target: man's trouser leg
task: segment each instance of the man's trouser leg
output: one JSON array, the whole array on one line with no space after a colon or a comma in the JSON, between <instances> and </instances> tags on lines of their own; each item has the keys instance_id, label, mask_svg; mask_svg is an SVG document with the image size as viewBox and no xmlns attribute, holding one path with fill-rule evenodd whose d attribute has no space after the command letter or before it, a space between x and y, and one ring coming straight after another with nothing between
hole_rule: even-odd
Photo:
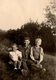
<instances>
[{"instance_id":1,"label":"man's trouser leg","mask_svg":"<svg viewBox=\"0 0 56 80\"><path fill-rule=\"evenodd\" d=\"M22 70L22 75L25 76L27 76L29 71L28 68L27 63L28 62L24 61L22 63L22 68L21 72Z\"/></svg>"},{"instance_id":2,"label":"man's trouser leg","mask_svg":"<svg viewBox=\"0 0 56 80\"><path fill-rule=\"evenodd\" d=\"M23 69L28 70L27 62L25 61L22 62Z\"/></svg>"}]
</instances>

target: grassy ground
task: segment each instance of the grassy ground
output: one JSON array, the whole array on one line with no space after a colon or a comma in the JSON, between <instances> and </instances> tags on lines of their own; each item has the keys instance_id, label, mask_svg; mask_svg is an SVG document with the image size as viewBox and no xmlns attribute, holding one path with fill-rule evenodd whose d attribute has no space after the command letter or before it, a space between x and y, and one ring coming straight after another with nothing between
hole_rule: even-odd
<instances>
[{"instance_id":1,"label":"grassy ground","mask_svg":"<svg viewBox=\"0 0 56 80\"><path fill-rule=\"evenodd\" d=\"M45 54L44 59L43 65L44 64L43 66L46 68L46 72L45 73L41 71L39 72L40 71L32 72L34 71L30 72L29 73L27 76L23 76L19 71L14 71L14 70L10 68L11 67L7 65L9 64L6 63L7 56L3 54L2 56L0 53L0 80L56 80L56 75L55 77L56 71L56 56L53 56Z\"/></svg>"}]
</instances>

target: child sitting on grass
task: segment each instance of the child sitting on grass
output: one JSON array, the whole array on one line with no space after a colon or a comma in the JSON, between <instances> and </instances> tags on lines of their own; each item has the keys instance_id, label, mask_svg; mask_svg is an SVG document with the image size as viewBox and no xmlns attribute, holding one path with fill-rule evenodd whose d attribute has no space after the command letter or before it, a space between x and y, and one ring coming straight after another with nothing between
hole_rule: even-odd
<instances>
[{"instance_id":1,"label":"child sitting on grass","mask_svg":"<svg viewBox=\"0 0 56 80\"><path fill-rule=\"evenodd\" d=\"M9 56L13 63L15 71L16 70L21 68L22 56L22 52L18 50L16 49L18 49L16 44L14 43L12 47L13 49L14 50L9 52Z\"/></svg>"},{"instance_id":2,"label":"child sitting on grass","mask_svg":"<svg viewBox=\"0 0 56 80\"><path fill-rule=\"evenodd\" d=\"M36 38L35 41L35 46L33 47L31 47L31 52L30 57L33 62L34 65L38 68L45 70L45 68L43 68L41 63L43 62L44 54L42 46L41 48L40 46L42 42L41 38Z\"/></svg>"}]
</instances>

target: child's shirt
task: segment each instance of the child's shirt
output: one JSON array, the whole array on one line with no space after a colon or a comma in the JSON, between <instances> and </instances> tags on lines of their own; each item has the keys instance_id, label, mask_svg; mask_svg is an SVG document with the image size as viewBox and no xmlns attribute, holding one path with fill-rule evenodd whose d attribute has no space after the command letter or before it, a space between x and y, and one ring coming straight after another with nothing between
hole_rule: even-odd
<instances>
[{"instance_id":1,"label":"child's shirt","mask_svg":"<svg viewBox=\"0 0 56 80\"><path fill-rule=\"evenodd\" d=\"M38 49L35 45L34 47L31 47L31 54L30 54L32 59L35 60L33 59L37 60L40 60L40 55L44 55L43 48L39 47Z\"/></svg>"},{"instance_id":2,"label":"child's shirt","mask_svg":"<svg viewBox=\"0 0 56 80\"><path fill-rule=\"evenodd\" d=\"M22 58L22 52L21 52L18 50L14 51L9 52L10 58L14 61L18 61L18 58Z\"/></svg>"}]
</instances>

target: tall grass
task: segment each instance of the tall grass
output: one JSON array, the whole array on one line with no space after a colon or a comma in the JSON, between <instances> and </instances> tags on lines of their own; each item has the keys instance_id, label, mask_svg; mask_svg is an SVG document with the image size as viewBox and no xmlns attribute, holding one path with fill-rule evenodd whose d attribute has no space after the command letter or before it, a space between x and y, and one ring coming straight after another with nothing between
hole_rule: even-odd
<instances>
[{"instance_id":1,"label":"tall grass","mask_svg":"<svg viewBox=\"0 0 56 80\"><path fill-rule=\"evenodd\" d=\"M7 60L8 58L7 58L8 56L7 56L7 53L3 52L2 53L0 52L0 80L56 80L55 72L56 73L55 69L56 70L56 57L55 56L47 55L46 53L44 57L43 65L46 68L46 72L45 73L41 71L39 72L39 71L36 71L36 72L30 71L29 74L27 76L23 76L19 71L15 71L13 70L13 67L11 67L10 65L8 65L8 60ZM3 53L3 54L2 53ZM1 55L2 54L2 55Z\"/></svg>"}]
</instances>

